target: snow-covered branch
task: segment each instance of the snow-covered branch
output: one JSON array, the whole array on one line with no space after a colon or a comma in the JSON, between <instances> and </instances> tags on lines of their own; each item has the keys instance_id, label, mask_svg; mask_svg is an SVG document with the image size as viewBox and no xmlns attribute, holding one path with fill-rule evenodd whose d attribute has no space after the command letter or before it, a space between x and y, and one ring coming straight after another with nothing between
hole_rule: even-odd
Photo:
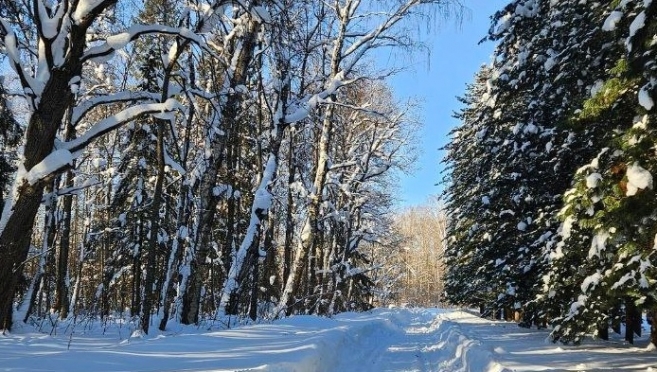
<instances>
[{"instance_id":1,"label":"snow-covered branch","mask_svg":"<svg viewBox=\"0 0 657 372\"><path fill-rule=\"evenodd\" d=\"M112 94L98 96L88 99L86 99L75 107L74 108L72 114L71 121L73 125L77 124L89 111L98 106L123 102L140 101L146 100L149 101L156 101L160 99L161 95L157 93L133 91L122 91Z\"/></svg>"},{"instance_id":2,"label":"snow-covered branch","mask_svg":"<svg viewBox=\"0 0 657 372\"><path fill-rule=\"evenodd\" d=\"M102 120L94 125L78 138L67 142L63 142L58 145L58 149L64 149L74 153L78 152L86 147L95 139L141 116L151 114L158 114L171 112L184 109L176 99L171 98L163 103L154 103L142 104L130 107L122 111Z\"/></svg>"},{"instance_id":3,"label":"snow-covered branch","mask_svg":"<svg viewBox=\"0 0 657 372\"><path fill-rule=\"evenodd\" d=\"M101 57L106 57L123 48L143 35L154 34L163 34L177 36L189 41L193 42L202 47L206 47L205 39L199 35L185 27L174 27L163 25L133 25L124 32L107 37L101 44L88 48L84 53L82 57L82 61L86 61Z\"/></svg>"}]
</instances>

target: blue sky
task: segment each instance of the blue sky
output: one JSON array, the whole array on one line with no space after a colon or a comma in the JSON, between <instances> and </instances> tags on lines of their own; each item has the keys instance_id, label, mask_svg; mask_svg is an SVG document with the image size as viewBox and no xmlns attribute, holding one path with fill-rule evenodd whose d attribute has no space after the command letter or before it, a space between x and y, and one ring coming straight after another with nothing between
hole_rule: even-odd
<instances>
[{"instance_id":1,"label":"blue sky","mask_svg":"<svg viewBox=\"0 0 657 372\"><path fill-rule=\"evenodd\" d=\"M438 149L447 143L449 130L457 125L457 121L450 116L461 107L456 98L464 93L466 84L473 80L474 75L481 65L489 62L494 46L493 42L477 43L486 36L490 25L490 15L503 8L509 2L505 0L464 0L463 4L468 8L460 24L453 18L440 21L437 26L432 24L429 34L423 39L431 48L430 56L417 54L410 63L411 68L393 77L390 82L397 99L402 100L414 97L422 102L418 113L424 125L418 136L420 153L414 172L410 175L400 174L400 206L423 204L430 196L439 194L443 188L439 183L441 179L441 169L440 160L444 154Z\"/></svg>"}]
</instances>

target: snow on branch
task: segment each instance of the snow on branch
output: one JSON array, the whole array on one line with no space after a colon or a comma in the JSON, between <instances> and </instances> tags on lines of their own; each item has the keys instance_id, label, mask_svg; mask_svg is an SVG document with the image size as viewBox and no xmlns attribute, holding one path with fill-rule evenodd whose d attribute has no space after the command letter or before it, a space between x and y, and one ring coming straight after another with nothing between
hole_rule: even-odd
<instances>
[{"instance_id":1,"label":"snow on branch","mask_svg":"<svg viewBox=\"0 0 657 372\"><path fill-rule=\"evenodd\" d=\"M25 174L24 178L30 185L34 185L39 181L72 164L73 162L73 157L70 151L63 149L53 151L40 162L34 166Z\"/></svg>"},{"instance_id":2,"label":"snow on branch","mask_svg":"<svg viewBox=\"0 0 657 372\"><path fill-rule=\"evenodd\" d=\"M40 33L45 39L50 40L55 39L59 34L63 20L68 8L68 2L64 1L56 5L57 9L55 13L51 17L47 8L43 0L40 0L35 3L37 3L38 17L35 17L37 27Z\"/></svg>"},{"instance_id":3,"label":"snow on branch","mask_svg":"<svg viewBox=\"0 0 657 372\"><path fill-rule=\"evenodd\" d=\"M12 29L8 20L0 17L0 47L4 47L5 53L9 59L9 63L12 68L17 74L21 82L21 84L26 94L33 97L35 89L33 87L36 85L32 77L24 72L21 62L20 55L17 44L17 39L16 35Z\"/></svg>"},{"instance_id":4,"label":"snow on branch","mask_svg":"<svg viewBox=\"0 0 657 372\"><path fill-rule=\"evenodd\" d=\"M336 93L338 89L352 83L359 79L350 79L348 80L344 78L344 71L340 71L336 76L330 79L325 85L326 88L322 91L307 98L297 105L297 109L284 117L284 122L288 124L294 123L302 120L308 117L312 111L322 103L330 96Z\"/></svg>"},{"instance_id":5,"label":"snow on branch","mask_svg":"<svg viewBox=\"0 0 657 372\"><path fill-rule=\"evenodd\" d=\"M78 123L88 112L97 106L122 102L126 102L143 100L156 101L161 98L161 94L151 93L153 92L137 91L122 91L117 93L99 96L87 99L82 102L73 109L72 117L71 120L74 125Z\"/></svg>"},{"instance_id":6,"label":"snow on branch","mask_svg":"<svg viewBox=\"0 0 657 372\"><path fill-rule=\"evenodd\" d=\"M99 45L88 48L84 53L82 57L83 62L91 59L108 56L118 50L122 49L128 44L143 35L152 34L165 34L178 36L195 43L202 47L207 46L204 38L185 27L173 27L162 25L135 25L130 27L124 32L107 37L105 41Z\"/></svg>"},{"instance_id":7,"label":"snow on branch","mask_svg":"<svg viewBox=\"0 0 657 372\"><path fill-rule=\"evenodd\" d=\"M82 135L72 141L60 143L57 148L68 150L73 153L78 152L83 149L88 145L96 138L121 126L143 115L165 113L183 109L182 105L176 100L172 98L162 103L154 103L142 104L130 107L116 114L102 120L93 126Z\"/></svg>"},{"instance_id":8,"label":"snow on branch","mask_svg":"<svg viewBox=\"0 0 657 372\"><path fill-rule=\"evenodd\" d=\"M116 2L118 0L79 0L72 10L73 11L72 16L73 21L78 25L84 23L86 19L93 15L93 13L97 13L101 12L111 4Z\"/></svg>"}]
</instances>

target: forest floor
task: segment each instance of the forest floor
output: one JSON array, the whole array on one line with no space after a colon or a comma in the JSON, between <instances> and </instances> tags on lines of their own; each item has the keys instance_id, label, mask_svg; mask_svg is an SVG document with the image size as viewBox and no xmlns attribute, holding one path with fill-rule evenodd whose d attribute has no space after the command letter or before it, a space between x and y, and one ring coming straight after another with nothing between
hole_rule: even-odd
<instances>
[{"instance_id":1,"label":"forest floor","mask_svg":"<svg viewBox=\"0 0 657 372\"><path fill-rule=\"evenodd\" d=\"M209 325L197 327L172 325L170 331L142 337L133 333L129 325L118 322L78 322L74 327L70 324L60 324L46 333L31 326L23 326L10 334L0 335L0 371L309 371L447 371L490 371L495 372L528 371L657 371L657 350L648 346L645 335L633 346L620 340L604 341L585 341L581 346L565 346L547 341L548 331L522 328L513 323L482 319L470 312L451 309L394 309L378 309L364 313L344 313L331 319L308 316L297 316L269 323L252 324L221 330L208 330Z\"/></svg>"}]
</instances>

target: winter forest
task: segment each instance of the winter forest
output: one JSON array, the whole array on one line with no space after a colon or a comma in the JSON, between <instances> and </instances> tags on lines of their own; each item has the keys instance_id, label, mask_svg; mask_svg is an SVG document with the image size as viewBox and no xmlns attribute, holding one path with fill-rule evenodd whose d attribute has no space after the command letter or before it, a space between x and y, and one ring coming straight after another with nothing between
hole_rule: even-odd
<instances>
[{"instance_id":1,"label":"winter forest","mask_svg":"<svg viewBox=\"0 0 657 372\"><path fill-rule=\"evenodd\" d=\"M128 323L143 337L171 329L172 326L230 327L241 322L275 321L296 314L337 318L338 313L359 312L392 304L477 308L484 319L502 319L536 331L548 328L551 341L580 345L586 337L606 340L621 333L630 344L647 325L651 343L657 347L657 197L651 174L657 172L657 4L651 0L513 0L491 17L489 34L480 36L496 47L459 98L458 123L443 149L443 172L427 183L441 182L444 191L425 205L401 209L398 206L398 176L414 166L419 121L416 102L399 102L389 79L405 65L384 65L378 60L402 55L412 58L427 51L422 33L440 20L459 20L468 11L459 0L0 0L0 329L7 335L18 325L57 328L58 322L74 324L83 318ZM433 343L433 332L448 334L456 350L458 319L477 323L459 309L423 313L403 310L395 338L406 341L409 333ZM409 331L417 318L432 324L419 332ZM358 315L341 315L350 328Z\"/></svg>"},{"instance_id":2,"label":"winter forest","mask_svg":"<svg viewBox=\"0 0 657 372\"><path fill-rule=\"evenodd\" d=\"M550 327L552 340L578 344L588 335L607 340L612 331L623 334L630 343L641 331L644 318L651 324L651 342L657 346L657 208L653 174L657 171L655 98L657 94L657 2L646 0L587 1L583 0L521 0L512 2L494 16L488 38L497 44L492 63L482 67L462 97L463 109L456 114L461 124L452 131L447 158L445 202L449 215L445 256L447 297L454 303L478 306L484 315L515 320L524 326Z\"/></svg>"},{"instance_id":3,"label":"winter forest","mask_svg":"<svg viewBox=\"0 0 657 372\"><path fill-rule=\"evenodd\" d=\"M327 315L369 309L392 298L404 286L404 297L418 304L439 301L441 262L437 257L427 265L428 249L439 245L446 225L439 208L408 210L400 217L393 216L395 169L403 170L413 162L412 142L417 124L413 104L396 102L386 81L396 68L383 68L372 63L378 50L414 53L422 49L415 35L435 18L458 13L461 5L448 0L332 1L264 0L232 1L4 0L0 2L0 50L4 76L0 88L0 190L3 209L0 230L0 329L10 330L14 324L88 317L128 319L147 335L153 328L165 330L168 322L193 325L232 318L273 319L292 314ZM405 235L422 236L415 226L399 224L400 219L416 222L434 235L404 251ZM425 272L411 278L403 272Z\"/></svg>"}]
</instances>

